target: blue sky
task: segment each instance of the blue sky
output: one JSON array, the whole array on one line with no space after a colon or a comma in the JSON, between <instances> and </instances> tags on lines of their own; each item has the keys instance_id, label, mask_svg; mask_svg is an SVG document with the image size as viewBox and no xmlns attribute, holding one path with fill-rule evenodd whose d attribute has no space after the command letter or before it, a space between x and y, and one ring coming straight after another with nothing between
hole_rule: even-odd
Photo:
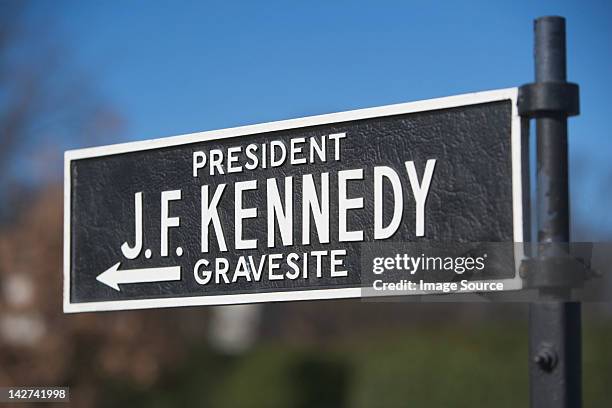
<instances>
[{"instance_id":1,"label":"blue sky","mask_svg":"<svg viewBox=\"0 0 612 408\"><path fill-rule=\"evenodd\" d=\"M532 42L532 19L542 15L564 15L568 20L568 79L580 83L582 116L570 120L573 214L608 233L612 230L612 215L607 214L612 194L612 138L610 122L612 115L612 2L608 1L432 1L372 2L326 1L290 2L86 1L37 2L32 20L55 25L64 46L70 50L76 63L95 79L97 89L127 118L127 129L121 140L136 140L396 103L482 90L516 86L533 80Z\"/></svg>"}]
</instances>

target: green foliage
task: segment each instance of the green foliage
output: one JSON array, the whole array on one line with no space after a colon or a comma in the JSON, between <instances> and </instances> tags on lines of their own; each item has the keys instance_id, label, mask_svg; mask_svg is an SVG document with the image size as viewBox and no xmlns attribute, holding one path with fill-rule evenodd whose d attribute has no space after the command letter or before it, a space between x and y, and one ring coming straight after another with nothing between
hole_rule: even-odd
<instances>
[{"instance_id":1,"label":"green foliage","mask_svg":"<svg viewBox=\"0 0 612 408\"><path fill-rule=\"evenodd\" d=\"M320 408L344 406L343 399L346 394L347 372L344 361L325 354L319 355L313 351L291 350L266 347L247 356L237 363L222 385L214 391L213 407L225 408L242 407L248 408L263 407L322 407Z\"/></svg>"},{"instance_id":2,"label":"green foliage","mask_svg":"<svg viewBox=\"0 0 612 408\"><path fill-rule=\"evenodd\" d=\"M352 386L350 407L396 407L400 406L455 407L470 407L487 406L506 407L527 406L528 391L526 338L522 328L511 327L473 331L468 327L458 327L452 330L422 332L404 335L382 343L375 348L362 351L356 362L356 374Z\"/></svg>"},{"instance_id":3,"label":"green foliage","mask_svg":"<svg viewBox=\"0 0 612 408\"><path fill-rule=\"evenodd\" d=\"M612 327L592 327L587 324L583 336L583 388L584 402L583 406L588 407L607 407L612 406L612 390L609 388L612 383Z\"/></svg>"},{"instance_id":4,"label":"green foliage","mask_svg":"<svg viewBox=\"0 0 612 408\"><path fill-rule=\"evenodd\" d=\"M189 361L174 372L168 373L165 380L147 390L136 390L125 384L108 384L107 398L102 405L156 408L175 407L249 408L362 407L483 407L488 406L505 407L528 406L527 325L502 324L494 326L475 326L463 325L438 329L419 329L397 333L388 332L373 337L352 339L326 348L288 346L276 343L262 344L244 356L231 358L215 354L205 348L194 350ZM585 327L584 344L584 406L602 407L610 404L609 384L612 379L612 327Z\"/></svg>"}]
</instances>

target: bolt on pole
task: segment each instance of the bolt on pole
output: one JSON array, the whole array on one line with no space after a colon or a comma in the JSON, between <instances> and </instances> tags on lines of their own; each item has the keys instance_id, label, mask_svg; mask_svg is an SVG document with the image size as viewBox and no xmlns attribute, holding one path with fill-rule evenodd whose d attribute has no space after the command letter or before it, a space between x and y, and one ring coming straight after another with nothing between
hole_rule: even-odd
<instances>
[{"instance_id":1,"label":"bolt on pole","mask_svg":"<svg viewBox=\"0 0 612 408\"><path fill-rule=\"evenodd\" d=\"M541 288L541 302L529 304L529 340L530 401L533 408L572 408L581 406L581 305L577 302L567 302L569 289ZM540 259L557 255L569 247L570 232L569 223L567 112L551 110L539 113L536 117L537 159L537 211L538 255ZM553 16L535 19L535 85L550 85L563 86L567 84L566 57L565 18Z\"/></svg>"}]
</instances>

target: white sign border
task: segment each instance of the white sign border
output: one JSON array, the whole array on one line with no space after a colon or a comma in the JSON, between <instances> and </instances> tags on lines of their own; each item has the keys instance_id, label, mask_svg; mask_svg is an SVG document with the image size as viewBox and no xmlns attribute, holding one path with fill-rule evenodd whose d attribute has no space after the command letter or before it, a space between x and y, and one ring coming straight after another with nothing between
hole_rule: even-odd
<instances>
[{"instance_id":1,"label":"white sign border","mask_svg":"<svg viewBox=\"0 0 612 408\"><path fill-rule=\"evenodd\" d=\"M71 191L70 169L72 161L77 160L147 150L248 135L320 125L436 110L507 100L512 101L511 129L512 183L513 205L513 228L514 242L523 242L523 238L522 149L521 120L517 108L518 88L507 88L384 106L307 117L239 127L208 131L163 138L67 151L64 156L64 262L63 309L65 313L160 308L185 306L224 305L281 301L316 300L352 298L362 297L362 288L323 289L260 293L160 298L71 303L70 299ZM504 290L518 290L522 288L522 281L517 272L516 277L497 281L504 284ZM515 264L518 265L523 256L522 251L517 249L515 255Z\"/></svg>"}]
</instances>

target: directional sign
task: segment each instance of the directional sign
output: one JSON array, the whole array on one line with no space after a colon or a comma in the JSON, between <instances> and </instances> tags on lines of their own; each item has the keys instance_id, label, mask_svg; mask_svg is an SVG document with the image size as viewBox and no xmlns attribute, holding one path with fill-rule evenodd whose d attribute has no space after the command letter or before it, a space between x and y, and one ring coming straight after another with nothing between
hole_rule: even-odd
<instances>
[{"instance_id":1,"label":"directional sign","mask_svg":"<svg viewBox=\"0 0 612 408\"><path fill-rule=\"evenodd\" d=\"M521 122L517 112L517 89L505 89L214 131L72 151L65 153L64 310L68 312L355 297L362 296L364 279L387 262L382 258L368 258L385 250L381 244L418 244L438 242L523 242L524 143L521 137ZM505 283L504 290L522 287L512 261L510 270L481 278ZM484 260L465 261L452 267L457 274ZM425 266L427 258L421 253L412 265Z\"/></svg>"}]
</instances>

